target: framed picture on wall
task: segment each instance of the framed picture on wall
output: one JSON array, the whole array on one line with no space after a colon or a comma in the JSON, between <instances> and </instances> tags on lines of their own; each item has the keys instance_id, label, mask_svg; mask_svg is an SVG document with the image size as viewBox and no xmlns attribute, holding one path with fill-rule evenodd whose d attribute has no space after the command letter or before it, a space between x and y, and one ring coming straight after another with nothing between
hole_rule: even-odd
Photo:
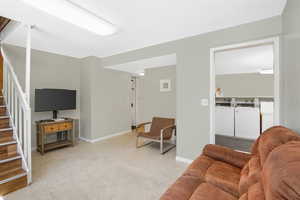
<instances>
[{"instance_id":1,"label":"framed picture on wall","mask_svg":"<svg viewBox=\"0 0 300 200\"><path fill-rule=\"evenodd\" d=\"M160 92L167 92L171 91L171 80L169 79L165 79L167 80L160 80Z\"/></svg>"}]
</instances>

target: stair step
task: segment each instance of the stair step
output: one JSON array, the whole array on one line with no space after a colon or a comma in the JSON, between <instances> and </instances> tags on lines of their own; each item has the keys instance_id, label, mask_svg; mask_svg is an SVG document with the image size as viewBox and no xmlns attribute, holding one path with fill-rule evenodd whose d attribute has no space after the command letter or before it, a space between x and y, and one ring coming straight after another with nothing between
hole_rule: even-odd
<instances>
[{"instance_id":1,"label":"stair step","mask_svg":"<svg viewBox=\"0 0 300 200\"><path fill-rule=\"evenodd\" d=\"M5 119L10 117L7 115L3 116L0 116L0 119Z\"/></svg>"},{"instance_id":2,"label":"stair step","mask_svg":"<svg viewBox=\"0 0 300 200\"><path fill-rule=\"evenodd\" d=\"M7 131L5 132L0 132L0 144L6 142L12 141L14 138L13 139L13 135L12 131Z\"/></svg>"},{"instance_id":3,"label":"stair step","mask_svg":"<svg viewBox=\"0 0 300 200\"><path fill-rule=\"evenodd\" d=\"M4 105L5 104L4 99L3 97L0 97L0 105Z\"/></svg>"},{"instance_id":4,"label":"stair step","mask_svg":"<svg viewBox=\"0 0 300 200\"><path fill-rule=\"evenodd\" d=\"M0 143L0 147L3 146L14 144L18 143L14 140L10 140L10 141Z\"/></svg>"},{"instance_id":5,"label":"stair step","mask_svg":"<svg viewBox=\"0 0 300 200\"><path fill-rule=\"evenodd\" d=\"M0 128L0 132L9 131L10 131L14 129L11 127L7 128Z\"/></svg>"},{"instance_id":6,"label":"stair step","mask_svg":"<svg viewBox=\"0 0 300 200\"><path fill-rule=\"evenodd\" d=\"M12 144L4 146L0 146L0 158L8 156L17 154L17 144L15 143L16 144ZM0 172L1 174L1 170Z\"/></svg>"},{"instance_id":7,"label":"stair step","mask_svg":"<svg viewBox=\"0 0 300 200\"><path fill-rule=\"evenodd\" d=\"M15 179L23 176L27 175L26 171L22 169L16 169L18 170L11 171L7 173L0 176L0 184L2 184Z\"/></svg>"},{"instance_id":8,"label":"stair step","mask_svg":"<svg viewBox=\"0 0 300 200\"><path fill-rule=\"evenodd\" d=\"M7 115L6 110L6 106L2 106L4 105L0 106L0 116L6 116Z\"/></svg>"},{"instance_id":9,"label":"stair step","mask_svg":"<svg viewBox=\"0 0 300 200\"><path fill-rule=\"evenodd\" d=\"M10 116L8 116L7 107L1 91L0 92L0 198L5 195L9 193L25 187L28 185L27 177L27 173L22 167L22 157L17 151L17 143L14 138L13 129L10 125Z\"/></svg>"},{"instance_id":10,"label":"stair step","mask_svg":"<svg viewBox=\"0 0 300 200\"><path fill-rule=\"evenodd\" d=\"M0 127L1 129L6 128L10 128L10 122L9 118L4 118L0 119Z\"/></svg>"},{"instance_id":11,"label":"stair step","mask_svg":"<svg viewBox=\"0 0 300 200\"><path fill-rule=\"evenodd\" d=\"M11 172L22 168L22 160L20 159L15 159L17 160L13 160L2 163L0 163L0 176L4 175Z\"/></svg>"},{"instance_id":12,"label":"stair step","mask_svg":"<svg viewBox=\"0 0 300 200\"><path fill-rule=\"evenodd\" d=\"M2 156L0 156L0 163L3 163L19 159L21 159L21 156L18 154L16 153L14 154Z\"/></svg>"},{"instance_id":13,"label":"stair step","mask_svg":"<svg viewBox=\"0 0 300 200\"><path fill-rule=\"evenodd\" d=\"M17 169L19 170L12 171L4 175L0 176L0 196L2 196L15 191L22 188L26 187L28 183L27 182L27 175L26 171L22 169Z\"/></svg>"}]
</instances>

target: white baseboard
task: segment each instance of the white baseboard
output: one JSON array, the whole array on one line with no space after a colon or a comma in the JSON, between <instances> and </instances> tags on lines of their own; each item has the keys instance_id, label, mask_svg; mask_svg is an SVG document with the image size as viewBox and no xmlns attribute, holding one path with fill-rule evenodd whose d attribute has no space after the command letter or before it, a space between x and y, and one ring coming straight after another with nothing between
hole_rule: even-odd
<instances>
[{"instance_id":1,"label":"white baseboard","mask_svg":"<svg viewBox=\"0 0 300 200\"><path fill-rule=\"evenodd\" d=\"M124 131L116 133L106 136L94 139L90 139L84 138L80 136L79 139L85 141L85 142L94 143L105 140L110 139L110 138L126 134L131 132L131 130L128 130Z\"/></svg>"},{"instance_id":2,"label":"white baseboard","mask_svg":"<svg viewBox=\"0 0 300 200\"><path fill-rule=\"evenodd\" d=\"M92 142L93 140L81 137L82 136L79 136L79 140L86 141L84 142L94 143Z\"/></svg>"},{"instance_id":3,"label":"white baseboard","mask_svg":"<svg viewBox=\"0 0 300 200\"><path fill-rule=\"evenodd\" d=\"M192 163L193 161L194 160L187 159L182 157L176 156L176 161L181 162L188 164Z\"/></svg>"}]
</instances>

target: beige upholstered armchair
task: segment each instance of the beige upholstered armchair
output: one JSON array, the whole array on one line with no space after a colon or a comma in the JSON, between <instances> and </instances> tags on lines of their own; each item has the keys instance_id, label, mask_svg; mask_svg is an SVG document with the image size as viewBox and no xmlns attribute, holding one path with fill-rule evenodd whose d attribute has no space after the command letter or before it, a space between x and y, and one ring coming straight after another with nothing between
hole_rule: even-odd
<instances>
[{"instance_id":1,"label":"beige upholstered armchair","mask_svg":"<svg viewBox=\"0 0 300 200\"><path fill-rule=\"evenodd\" d=\"M175 119L169 118L164 118L154 117L151 122L149 122L143 123L137 126L137 130L136 147L139 148L145 146L154 142L160 143L160 149L161 155L165 153L176 146L175 144L171 142L171 139L173 135L173 131L176 136L176 130ZM150 141L151 142L145 143L141 144L140 146L139 141L140 138ZM145 126L149 124L151 124L151 127L149 132L145 132ZM164 148L164 143L168 143L169 144L167 148Z\"/></svg>"}]
</instances>

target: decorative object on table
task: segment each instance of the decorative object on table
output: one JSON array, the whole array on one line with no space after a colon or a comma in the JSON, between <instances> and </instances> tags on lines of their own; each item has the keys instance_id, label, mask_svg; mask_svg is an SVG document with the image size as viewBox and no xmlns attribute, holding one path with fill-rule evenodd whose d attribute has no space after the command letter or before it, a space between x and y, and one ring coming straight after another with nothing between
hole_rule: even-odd
<instances>
[{"instance_id":1,"label":"decorative object on table","mask_svg":"<svg viewBox=\"0 0 300 200\"><path fill-rule=\"evenodd\" d=\"M216 97L223 97L224 96L223 92L221 88L216 88Z\"/></svg>"}]
</instances>

